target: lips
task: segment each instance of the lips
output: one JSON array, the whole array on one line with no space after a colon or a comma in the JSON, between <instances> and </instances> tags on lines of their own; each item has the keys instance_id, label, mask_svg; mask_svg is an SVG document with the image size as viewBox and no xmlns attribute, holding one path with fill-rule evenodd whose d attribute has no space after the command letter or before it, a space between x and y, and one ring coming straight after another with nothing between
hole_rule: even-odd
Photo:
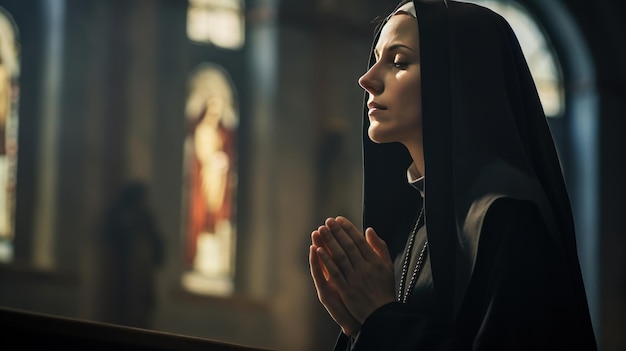
<instances>
[{"instance_id":1,"label":"lips","mask_svg":"<svg viewBox=\"0 0 626 351\"><path fill-rule=\"evenodd\" d=\"M386 110L387 108L383 105L380 104L373 101L367 104L367 106L370 111L373 110Z\"/></svg>"},{"instance_id":2,"label":"lips","mask_svg":"<svg viewBox=\"0 0 626 351\"><path fill-rule=\"evenodd\" d=\"M368 115L371 121L372 120L377 120L377 117L383 117L381 116L376 116L379 115L381 111L387 110L387 107L378 103L372 101L367 104L368 109Z\"/></svg>"}]
</instances>

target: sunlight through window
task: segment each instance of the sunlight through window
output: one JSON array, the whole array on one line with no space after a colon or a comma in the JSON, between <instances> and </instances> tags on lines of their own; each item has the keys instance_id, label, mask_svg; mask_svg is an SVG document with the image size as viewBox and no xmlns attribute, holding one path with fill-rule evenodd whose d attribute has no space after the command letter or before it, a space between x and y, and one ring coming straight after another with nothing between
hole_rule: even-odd
<instances>
[{"instance_id":1,"label":"sunlight through window","mask_svg":"<svg viewBox=\"0 0 626 351\"><path fill-rule=\"evenodd\" d=\"M510 24L518 39L536 85L546 116L551 117L560 117L564 109L564 93L561 70L554 52L546 36L528 11L515 1L479 0L466 0L491 9L505 18Z\"/></svg>"},{"instance_id":2,"label":"sunlight through window","mask_svg":"<svg viewBox=\"0 0 626 351\"><path fill-rule=\"evenodd\" d=\"M187 34L190 40L203 44L212 44L218 47L229 49L239 49L243 46L245 39L245 33L244 16L243 12L244 6L242 0L189 0L187 23Z\"/></svg>"}]
</instances>

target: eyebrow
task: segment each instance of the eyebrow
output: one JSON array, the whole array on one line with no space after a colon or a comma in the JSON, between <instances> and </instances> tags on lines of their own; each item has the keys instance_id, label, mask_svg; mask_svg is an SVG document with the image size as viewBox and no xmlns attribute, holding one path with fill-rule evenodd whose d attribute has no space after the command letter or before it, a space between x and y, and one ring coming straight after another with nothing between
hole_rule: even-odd
<instances>
[{"instance_id":1,"label":"eyebrow","mask_svg":"<svg viewBox=\"0 0 626 351\"><path fill-rule=\"evenodd\" d=\"M394 51L398 49L399 48L405 48L413 52L414 53L416 53L416 51L410 47L404 44L400 43L396 43L386 48L388 52L389 51ZM374 49L374 53L375 57L379 57L380 55L378 49Z\"/></svg>"}]
</instances>

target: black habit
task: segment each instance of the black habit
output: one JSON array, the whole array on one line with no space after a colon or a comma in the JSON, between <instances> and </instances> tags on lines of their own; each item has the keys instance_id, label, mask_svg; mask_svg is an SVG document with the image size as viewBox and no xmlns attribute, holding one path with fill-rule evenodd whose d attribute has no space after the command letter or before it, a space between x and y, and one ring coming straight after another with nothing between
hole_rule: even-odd
<instances>
[{"instance_id":1,"label":"black habit","mask_svg":"<svg viewBox=\"0 0 626 351\"><path fill-rule=\"evenodd\" d=\"M423 196L407 183L406 173L412 158L401 144L376 144L367 137L368 119L365 111L363 128L364 190L363 226L374 228L387 243L399 277L410 233L420 209L424 206L424 224L417 233L408 271L412 272L424 242L428 239L428 248L418 280L406 303L393 302L379 308L366 319L356 340L340 333L335 350L596 350L577 254L573 219L558 157L535 86L515 35L506 21L490 10L473 4L441 0L414 0L419 31L425 172ZM376 30L375 45L384 20ZM376 62L372 53L369 64Z\"/></svg>"}]
</instances>

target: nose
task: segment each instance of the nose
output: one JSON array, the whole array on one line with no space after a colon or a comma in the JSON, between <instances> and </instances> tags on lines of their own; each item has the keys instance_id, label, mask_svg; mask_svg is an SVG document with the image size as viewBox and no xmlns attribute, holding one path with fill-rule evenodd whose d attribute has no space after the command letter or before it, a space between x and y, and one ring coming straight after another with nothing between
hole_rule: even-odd
<instances>
[{"instance_id":1,"label":"nose","mask_svg":"<svg viewBox=\"0 0 626 351\"><path fill-rule=\"evenodd\" d=\"M376 75L376 70L375 72L376 63L370 67L368 71L360 77L358 81L359 85L371 95L376 95L381 93L383 89L382 79L381 81Z\"/></svg>"}]
</instances>

